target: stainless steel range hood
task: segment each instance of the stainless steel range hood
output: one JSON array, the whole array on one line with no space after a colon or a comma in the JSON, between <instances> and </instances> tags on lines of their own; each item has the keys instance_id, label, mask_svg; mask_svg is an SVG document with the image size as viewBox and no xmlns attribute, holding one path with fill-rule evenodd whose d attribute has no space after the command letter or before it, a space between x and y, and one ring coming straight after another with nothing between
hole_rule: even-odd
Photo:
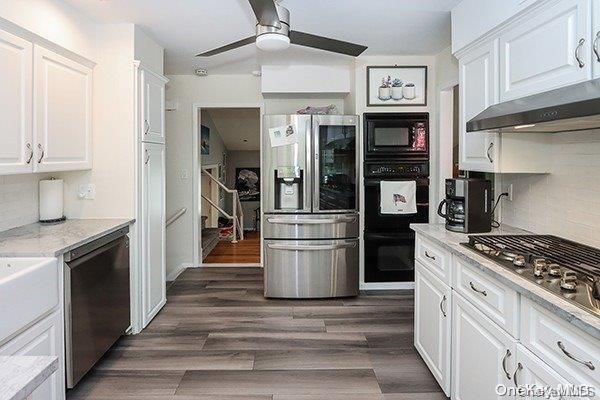
<instances>
[{"instance_id":1,"label":"stainless steel range hood","mask_svg":"<svg viewBox=\"0 0 600 400\"><path fill-rule=\"evenodd\" d=\"M506 102L491 106L475 117L467 122L467 132L488 131L513 132L565 132L600 128L600 79L593 80Z\"/></svg>"}]
</instances>

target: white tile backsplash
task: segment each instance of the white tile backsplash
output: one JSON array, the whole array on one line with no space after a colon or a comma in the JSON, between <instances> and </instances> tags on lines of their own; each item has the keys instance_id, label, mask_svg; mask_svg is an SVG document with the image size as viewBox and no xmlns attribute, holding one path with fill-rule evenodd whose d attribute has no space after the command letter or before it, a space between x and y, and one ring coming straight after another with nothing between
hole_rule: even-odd
<instances>
[{"instance_id":1,"label":"white tile backsplash","mask_svg":"<svg viewBox=\"0 0 600 400\"><path fill-rule=\"evenodd\" d=\"M26 174L24 175L16 175L0 176L0 231L35 222L38 220L39 211L38 210L38 181L44 177L38 174Z\"/></svg>"},{"instance_id":2,"label":"white tile backsplash","mask_svg":"<svg viewBox=\"0 0 600 400\"><path fill-rule=\"evenodd\" d=\"M600 248L600 130L591 131L548 134L548 139L551 143L548 156L552 160L551 173L546 175L518 174L509 174L501 176L502 188L505 191L509 184L514 184L514 201L502 200L502 222L538 233L553 234L588 244Z\"/></svg>"}]
</instances>

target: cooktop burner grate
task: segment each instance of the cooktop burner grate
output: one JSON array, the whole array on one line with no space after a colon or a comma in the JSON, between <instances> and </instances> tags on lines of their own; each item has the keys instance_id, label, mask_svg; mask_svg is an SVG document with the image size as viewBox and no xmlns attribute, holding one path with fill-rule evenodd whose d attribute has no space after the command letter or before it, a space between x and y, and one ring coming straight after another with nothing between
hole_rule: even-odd
<instances>
[{"instance_id":1,"label":"cooktop burner grate","mask_svg":"<svg viewBox=\"0 0 600 400\"><path fill-rule=\"evenodd\" d=\"M600 276L600 250L595 248L554 236L550 235L473 235L469 237L469 246L486 253L493 252L498 252L497 256L514 254L529 255L533 258L543 258L551 262L554 262L583 274L595 276Z\"/></svg>"}]
</instances>

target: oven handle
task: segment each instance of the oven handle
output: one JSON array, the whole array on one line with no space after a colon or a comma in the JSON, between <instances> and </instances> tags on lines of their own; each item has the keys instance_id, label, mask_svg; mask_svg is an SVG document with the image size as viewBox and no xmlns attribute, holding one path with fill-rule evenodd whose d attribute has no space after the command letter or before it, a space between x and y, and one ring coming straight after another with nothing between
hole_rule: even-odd
<instances>
[{"instance_id":1,"label":"oven handle","mask_svg":"<svg viewBox=\"0 0 600 400\"><path fill-rule=\"evenodd\" d=\"M401 182L410 181L415 181L418 187L422 187L429 186L429 179L427 178L419 178L413 179L409 178L403 179L396 179L394 178L390 179L379 178L375 179L365 179L364 184L364 185L368 187L379 186L382 180L383 181L397 181Z\"/></svg>"},{"instance_id":2,"label":"oven handle","mask_svg":"<svg viewBox=\"0 0 600 400\"><path fill-rule=\"evenodd\" d=\"M267 218L267 222L273 224L296 225L315 225L336 224L356 222L358 218L355 216L353 217L334 218L328 219L311 219L295 220L280 218Z\"/></svg>"},{"instance_id":3,"label":"oven handle","mask_svg":"<svg viewBox=\"0 0 600 400\"><path fill-rule=\"evenodd\" d=\"M267 244L268 248L276 250L299 251L319 251L334 250L350 248L355 248L357 243L345 243L347 244L329 245L295 245L273 244Z\"/></svg>"},{"instance_id":4,"label":"oven handle","mask_svg":"<svg viewBox=\"0 0 600 400\"><path fill-rule=\"evenodd\" d=\"M408 233L405 235L399 236L401 235L396 234L392 235L386 235L369 233L365 233L365 240L373 240L373 239L377 240L394 241L400 239L410 239L414 238L414 233Z\"/></svg>"}]
</instances>

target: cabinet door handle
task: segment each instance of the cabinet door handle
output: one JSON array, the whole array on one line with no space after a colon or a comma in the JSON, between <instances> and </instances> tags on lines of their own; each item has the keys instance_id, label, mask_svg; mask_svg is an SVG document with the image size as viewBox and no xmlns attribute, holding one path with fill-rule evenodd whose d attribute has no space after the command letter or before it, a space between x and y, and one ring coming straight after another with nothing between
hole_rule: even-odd
<instances>
[{"instance_id":1,"label":"cabinet door handle","mask_svg":"<svg viewBox=\"0 0 600 400\"><path fill-rule=\"evenodd\" d=\"M150 160L150 156L148 151L146 148L145 153L145 157L144 164L147 165L148 165L148 164Z\"/></svg>"},{"instance_id":2,"label":"cabinet door handle","mask_svg":"<svg viewBox=\"0 0 600 400\"><path fill-rule=\"evenodd\" d=\"M566 356L572 360L585 366L591 370L595 370L595 367L591 361L583 361L578 359L569 352L566 349L564 345L561 341L557 341L557 345L560 349Z\"/></svg>"},{"instance_id":3,"label":"cabinet door handle","mask_svg":"<svg viewBox=\"0 0 600 400\"><path fill-rule=\"evenodd\" d=\"M29 155L26 161L26 164L30 164L33 158L34 154L34 152L31 143L26 143L26 149L30 150L29 151Z\"/></svg>"},{"instance_id":4,"label":"cabinet door handle","mask_svg":"<svg viewBox=\"0 0 600 400\"><path fill-rule=\"evenodd\" d=\"M39 165L42 161L45 155L45 153L44 149L41 144L38 144L38 148L41 152L40 156L37 161L37 162Z\"/></svg>"},{"instance_id":5,"label":"cabinet door handle","mask_svg":"<svg viewBox=\"0 0 600 400\"><path fill-rule=\"evenodd\" d=\"M511 377L508 371L507 372L506 362L509 356L510 357L512 355L510 351L510 350L507 349L505 356L503 357L502 364L502 369L506 376L509 381L511 380Z\"/></svg>"},{"instance_id":6,"label":"cabinet door handle","mask_svg":"<svg viewBox=\"0 0 600 400\"><path fill-rule=\"evenodd\" d=\"M447 313L446 313L444 305L445 305L447 299L446 295L443 295L443 297L440 303L440 309L444 317L447 317Z\"/></svg>"},{"instance_id":7,"label":"cabinet door handle","mask_svg":"<svg viewBox=\"0 0 600 400\"><path fill-rule=\"evenodd\" d=\"M487 296L487 292L485 290L477 289L473 283L474 282L469 282L470 286L472 290L483 295L483 296Z\"/></svg>"},{"instance_id":8,"label":"cabinet door handle","mask_svg":"<svg viewBox=\"0 0 600 400\"><path fill-rule=\"evenodd\" d=\"M596 56L598 62L600 62L600 51L599 47L600 35L600 31L598 31L596 37L594 41L593 48L593 49Z\"/></svg>"},{"instance_id":9,"label":"cabinet door handle","mask_svg":"<svg viewBox=\"0 0 600 400\"><path fill-rule=\"evenodd\" d=\"M144 123L144 134L148 134L150 129L150 126L148 120L145 120Z\"/></svg>"},{"instance_id":10,"label":"cabinet door handle","mask_svg":"<svg viewBox=\"0 0 600 400\"><path fill-rule=\"evenodd\" d=\"M580 57L580 52L582 48L585 43L585 39L583 38L581 39L580 39L577 47L575 51L575 57L578 63L580 69L585 67L585 63Z\"/></svg>"},{"instance_id":11,"label":"cabinet door handle","mask_svg":"<svg viewBox=\"0 0 600 400\"><path fill-rule=\"evenodd\" d=\"M494 160L491 155L491 150L492 150L494 146L494 142L492 142L488 147L486 154L488 159L489 159L490 163L493 163L494 161Z\"/></svg>"},{"instance_id":12,"label":"cabinet door handle","mask_svg":"<svg viewBox=\"0 0 600 400\"><path fill-rule=\"evenodd\" d=\"M523 368L522 364L519 362L515 371L513 375L513 380L515 384L515 387L519 388L518 387L519 385L517 380L517 376L518 372L522 370Z\"/></svg>"},{"instance_id":13,"label":"cabinet door handle","mask_svg":"<svg viewBox=\"0 0 600 400\"><path fill-rule=\"evenodd\" d=\"M436 257L431 255L426 251L424 252L426 253L424 253L426 257L432 260L436 260Z\"/></svg>"}]
</instances>

